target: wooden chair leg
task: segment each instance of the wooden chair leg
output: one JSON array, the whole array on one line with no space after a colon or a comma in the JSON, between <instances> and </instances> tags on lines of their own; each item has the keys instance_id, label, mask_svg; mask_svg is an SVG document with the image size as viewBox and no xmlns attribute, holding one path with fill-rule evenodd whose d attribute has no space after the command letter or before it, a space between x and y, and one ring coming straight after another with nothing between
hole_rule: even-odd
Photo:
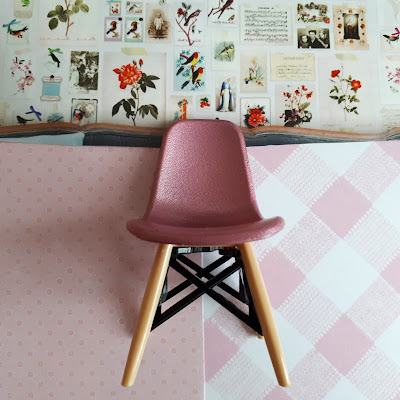
<instances>
[{"instance_id":1,"label":"wooden chair leg","mask_svg":"<svg viewBox=\"0 0 400 400\"><path fill-rule=\"evenodd\" d=\"M143 299L137 323L129 352L122 382L123 386L128 387L134 384L140 364L153 322L161 294L162 289L167 272L173 245L167 244L160 244L157 251L150 274Z\"/></svg>"},{"instance_id":2,"label":"wooden chair leg","mask_svg":"<svg viewBox=\"0 0 400 400\"><path fill-rule=\"evenodd\" d=\"M246 275L255 307L270 356L279 385L285 387L290 386L290 380L283 352L268 296L253 248L251 243L245 243L238 246L240 250L245 270Z\"/></svg>"}]
</instances>

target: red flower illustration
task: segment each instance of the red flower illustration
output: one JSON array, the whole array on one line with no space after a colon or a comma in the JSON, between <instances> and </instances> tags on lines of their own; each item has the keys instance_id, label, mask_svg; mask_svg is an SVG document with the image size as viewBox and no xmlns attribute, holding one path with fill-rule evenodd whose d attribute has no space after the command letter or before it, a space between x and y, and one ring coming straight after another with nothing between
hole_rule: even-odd
<instances>
[{"instance_id":1,"label":"red flower illustration","mask_svg":"<svg viewBox=\"0 0 400 400\"><path fill-rule=\"evenodd\" d=\"M340 22L338 25L338 28L341 28L342 26L342 24Z\"/></svg>"},{"instance_id":2,"label":"red flower illustration","mask_svg":"<svg viewBox=\"0 0 400 400\"><path fill-rule=\"evenodd\" d=\"M310 92L306 94L306 99L310 99L312 97L313 93L314 92Z\"/></svg>"},{"instance_id":3,"label":"red flower illustration","mask_svg":"<svg viewBox=\"0 0 400 400\"><path fill-rule=\"evenodd\" d=\"M248 118L248 122L251 126L256 127L259 125L264 125L265 123L265 116L261 114L262 113L258 110L260 113L260 115L255 114L251 114L249 120Z\"/></svg>"},{"instance_id":4,"label":"red flower illustration","mask_svg":"<svg viewBox=\"0 0 400 400\"><path fill-rule=\"evenodd\" d=\"M334 70L333 72L332 70L331 77L334 78L339 75L341 71L339 70Z\"/></svg>"},{"instance_id":5,"label":"red flower illustration","mask_svg":"<svg viewBox=\"0 0 400 400\"><path fill-rule=\"evenodd\" d=\"M113 71L119 75L120 87L121 89L125 89L128 85L132 85L136 83L140 80L142 76L142 72L136 65L132 65L128 64L129 65L122 66L121 69L114 69Z\"/></svg>"},{"instance_id":6,"label":"red flower illustration","mask_svg":"<svg viewBox=\"0 0 400 400\"><path fill-rule=\"evenodd\" d=\"M254 116L258 117L262 116L262 114L261 110L257 109L259 108L255 108L251 110L250 109L250 114L253 118Z\"/></svg>"},{"instance_id":7,"label":"red flower illustration","mask_svg":"<svg viewBox=\"0 0 400 400\"><path fill-rule=\"evenodd\" d=\"M330 22L330 18L329 17L325 17L324 22L327 24L331 23Z\"/></svg>"},{"instance_id":8,"label":"red flower illustration","mask_svg":"<svg viewBox=\"0 0 400 400\"><path fill-rule=\"evenodd\" d=\"M361 88L361 82L356 80L352 80L351 84L352 88L356 91Z\"/></svg>"},{"instance_id":9,"label":"red flower illustration","mask_svg":"<svg viewBox=\"0 0 400 400\"><path fill-rule=\"evenodd\" d=\"M185 14L184 10L181 8L179 8L177 12L177 14L178 16L183 15Z\"/></svg>"},{"instance_id":10,"label":"red flower illustration","mask_svg":"<svg viewBox=\"0 0 400 400\"><path fill-rule=\"evenodd\" d=\"M308 89L303 85L302 84L302 89L303 91L307 91Z\"/></svg>"},{"instance_id":11,"label":"red flower illustration","mask_svg":"<svg viewBox=\"0 0 400 400\"><path fill-rule=\"evenodd\" d=\"M300 92L297 88L295 91L295 95L300 95Z\"/></svg>"}]
</instances>

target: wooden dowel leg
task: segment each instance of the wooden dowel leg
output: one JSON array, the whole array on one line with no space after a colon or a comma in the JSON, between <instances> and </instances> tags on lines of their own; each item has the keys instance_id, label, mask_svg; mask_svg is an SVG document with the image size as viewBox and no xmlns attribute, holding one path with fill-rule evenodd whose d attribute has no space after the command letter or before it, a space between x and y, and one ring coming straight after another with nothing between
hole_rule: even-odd
<instances>
[{"instance_id":1,"label":"wooden dowel leg","mask_svg":"<svg viewBox=\"0 0 400 400\"><path fill-rule=\"evenodd\" d=\"M240 250L248 282L256 311L262 330L279 385L285 387L290 386L290 380L282 348L269 299L253 248L251 243L245 243L238 246Z\"/></svg>"},{"instance_id":2,"label":"wooden dowel leg","mask_svg":"<svg viewBox=\"0 0 400 400\"><path fill-rule=\"evenodd\" d=\"M168 267L173 245L167 244L160 244L157 251L146 288L141 307L137 323L132 340L122 381L123 386L128 387L134 384L139 367L154 319Z\"/></svg>"}]
</instances>

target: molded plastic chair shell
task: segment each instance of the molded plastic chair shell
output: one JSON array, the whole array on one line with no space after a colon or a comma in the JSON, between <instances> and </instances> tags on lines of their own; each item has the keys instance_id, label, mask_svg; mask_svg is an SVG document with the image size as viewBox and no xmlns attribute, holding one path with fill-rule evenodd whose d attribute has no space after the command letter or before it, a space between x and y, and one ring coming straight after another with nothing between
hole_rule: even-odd
<instances>
[{"instance_id":1,"label":"molded plastic chair shell","mask_svg":"<svg viewBox=\"0 0 400 400\"><path fill-rule=\"evenodd\" d=\"M159 157L149 203L144 218L132 220L127 223L127 229L136 236L147 241L177 245L202 246L212 246L233 245L263 239L278 233L285 225L281 216L263 220L257 205L249 165L244 137L239 128L231 122L216 120L184 120L172 124L164 136Z\"/></svg>"}]
</instances>

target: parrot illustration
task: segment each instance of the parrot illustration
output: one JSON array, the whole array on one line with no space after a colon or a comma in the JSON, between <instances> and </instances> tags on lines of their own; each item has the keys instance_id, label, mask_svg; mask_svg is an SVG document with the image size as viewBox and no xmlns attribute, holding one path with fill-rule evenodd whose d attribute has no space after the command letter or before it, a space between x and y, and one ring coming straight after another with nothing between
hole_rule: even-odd
<instances>
[{"instance_id":1,"label":"parrot illustration","mask_svg":"<svg viewBox=\"0 0 400 400\"><path fill-rule=\"evenodd\" d=\"M111 33L113 33L114 37L116 37L116 33L115 32L117 28L117 21L111 21L110 26L111 24L111 27L107 32L106 34L109 35Z\"/></svg>"},{"instance_id":2,"label":"parrot illustration","mask_svg":"<svg viewBox=\"0 0 400 400\"><path fill-rule=\"evenodd\" d=\"M189 80L184 82L181 87L181 89L184 89L189 83L191 80L193 85L200 85L200 81L202 74L203 76L204 69L202 66L195 71L189 79Z\"/></svg>"},{"instance_id":3,"label":"parrot illustration","mask_svg":"<svg viewBox=\"0 0 400 400\"><path fill-rule=\"evenodd\" d=\"M137 21L133 21L131 25L132 27L127 34L127 36L131 33L133 33L136 37L137 35L137 33L136 32L138 28L138 23Z\"/></svg>"},{"instance_id":4,"label":"parrot illustration","mask_svg":"<svg viewBox=\"0 0 400 400\"><path fill-rule=\"evenodd\" d=\"M198 56L198 52L194 52L190 57L185 56L187 55L180 54L181 57L186 58L186 60L181 66L178 70L176 74L177 76L184 70L186 65L191 64L192 68L193 67L197 64L199 55Z\"/></svg>"},{"instance_id":5,"label":"parrot illustration","mask_svg":"<svg viewBox=\"0 0 400 400\"><path fill-rule=\"evenodd\" d=\"M184 25L184 26L188 26L189 23L191 19L195 18L200 15L201 11L200 9L199 9L195 11L191 14L189 16L186 20L185 24Z\"/></svg>"},{"instance_id":6,"label":"parrot illustration","mask_svg":"<svg viewBox=\"0 0 400 400\"><path fill-rule=\"evenodd\" d=\"M227 8L228 9L231 5L232 5L234 0L227 0L223 7L219 11L220 15L219 13L218 20Z\"/></svg>"},{"instance_id":7,"label":"parrot illustration","mask_svg":"<svg viewBox=\"0 0 400 400\"><path fill-rule=\"evenodd\" d=\"M19 116L15 117L17 118L18 123L22 125L26 125L28 123L26 122L33 121L33 119L29 119L29 120Z\"/></svg>"}]
</instances>

